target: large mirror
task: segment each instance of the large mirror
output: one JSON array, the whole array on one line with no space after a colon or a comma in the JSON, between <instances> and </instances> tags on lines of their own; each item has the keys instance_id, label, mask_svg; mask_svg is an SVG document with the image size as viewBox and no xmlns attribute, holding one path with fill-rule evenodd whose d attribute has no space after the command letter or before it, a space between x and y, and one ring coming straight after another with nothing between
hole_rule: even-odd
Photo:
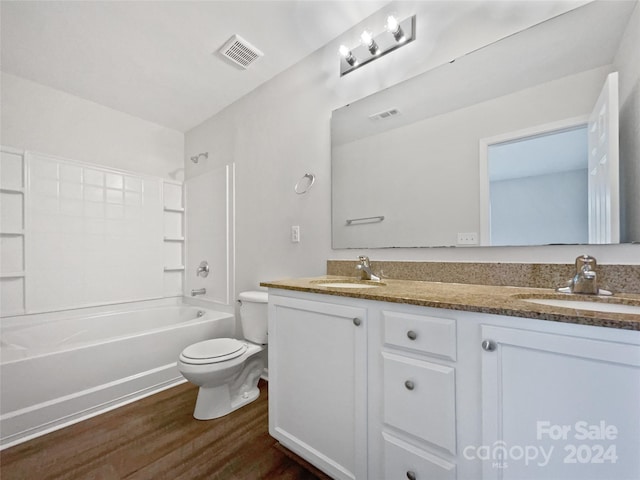
<instances>
[{"instance_id":1,"label":"large mirror","mask_svg":"<svg viewBox=\"0 0 640 480\"><path fill-rule=\"evenodd\" d=\"M639 242L638 198L640 153L633 139L639 132L640 60L637 45L640 8L637 1L596 1L583 6L487 46L423 74L334 111L331 122L332 146L332 235L334 248L365 248L476 245L522 245Z\"/></svg>"}]
</instances>

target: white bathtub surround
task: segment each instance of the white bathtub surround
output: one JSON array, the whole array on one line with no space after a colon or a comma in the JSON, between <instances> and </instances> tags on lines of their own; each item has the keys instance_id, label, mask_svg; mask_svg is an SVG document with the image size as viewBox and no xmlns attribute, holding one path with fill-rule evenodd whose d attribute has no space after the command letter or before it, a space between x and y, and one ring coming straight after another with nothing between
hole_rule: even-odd
<instances>
[{"instance_id":1,"label":"white bathtub surround","mask_svg":"<svg viewBox=\"0 0 640 480\"><path fill-rule=\"evenodd\" d=\"M3 318L1 326L2 336L0 370L2 381L0 416L1 448L5 448L146 396L184 381L176 367L177 355L188 345L207 339L232 336L235 331L234 315L190 306L175 298L61 312Z\"/></svg>"},{"instance_id":2,"label":"white bathtub surround","mask_svg":"<svg viewBox=\"0 0 640 480\"><path fill-rule=\"evenodd\" d=\"M235 230L235 164L220 164L212 169L204 170L207 162L219 162L217 149L205 159L201 159L195 168L203 167L203 173L185 181L186 212L186 254L184 296L190 296L192 290L206 289L206 294L195 297L217 305L233 305L235 298L234 288L235 248L234 244ZM210 271L206 277L197 274L198 267L203 260L209 263Z\"/></svg>"},{"instance_id":3,"label":"white bathtub surround","mask_svg":"<svg viewBox=\"0 0 640 480\"><path fill-rule=\"evenodd\" d=\"M2 287L2 301L1 316L42 312L181 295L184 265L184 241L182 184L160 178L45 154L2 147L1 168L2 219L0 226L2 261L0 268Z\"/></svg>"}]
</instances>

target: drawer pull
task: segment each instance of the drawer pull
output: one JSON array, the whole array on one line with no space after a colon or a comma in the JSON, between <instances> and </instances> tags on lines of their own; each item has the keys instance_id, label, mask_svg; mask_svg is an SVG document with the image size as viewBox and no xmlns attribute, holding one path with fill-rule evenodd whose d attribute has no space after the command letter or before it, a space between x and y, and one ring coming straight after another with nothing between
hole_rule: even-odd
<instances>
[{"instance_id":1,"label":"drawer pull","mask_svg":"<svg viewBox=\"0 0 640 480\"><path fill-rule=\"evenodd\" d=\"M355 317L354 319L353 317L353 324L356 326L360 326L362 322L361 321L359 318Z\"/></svg>"},{"instance_id":2,"label":"drawer pull","mask_svg":"<svg viewBox=\"0 0 640 480\"><path fill-rule=\"evenodd\" d=\"M417 478L415 472L411 471L407 471L406 474L407 479L412 480L416 480Z\"/></svg>"},{"instance_id":3,"label":"drawer pull","mask_svg":"<svg viewBox=\"0 0 640 480\"><path fill-rule=\"evenodd\" d=\"M411 330L407 332L407 337L411 340L416 340L417 336L417 333Z\"/></svg>"},{"instance_id":4,"label":"drawer pull","mask_svg":"<svg viewBox=\"0 0 640 480\"><path fill-rule=\"evenodd\" d=\"M409 380L406 380L404 384L407 390L414 390L415 386L414 382Z\"/></svg>"}]
</instances>

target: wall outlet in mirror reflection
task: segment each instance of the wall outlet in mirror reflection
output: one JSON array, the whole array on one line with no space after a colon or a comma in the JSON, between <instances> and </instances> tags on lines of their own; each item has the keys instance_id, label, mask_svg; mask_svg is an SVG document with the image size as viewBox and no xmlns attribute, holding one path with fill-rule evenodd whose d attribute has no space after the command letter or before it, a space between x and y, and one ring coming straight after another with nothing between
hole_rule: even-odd
<instances>
[{"instance_id":1,"label":"wall outlet in mirror reflection","mask_svg":"<svg viewBox=\"0 0 640 480\"><path fill-rule=\"evenodd\" d=\"M478 232L468 232L466 233L457 233L457 245L478 245Z\"/></svg>"}]
</instances>

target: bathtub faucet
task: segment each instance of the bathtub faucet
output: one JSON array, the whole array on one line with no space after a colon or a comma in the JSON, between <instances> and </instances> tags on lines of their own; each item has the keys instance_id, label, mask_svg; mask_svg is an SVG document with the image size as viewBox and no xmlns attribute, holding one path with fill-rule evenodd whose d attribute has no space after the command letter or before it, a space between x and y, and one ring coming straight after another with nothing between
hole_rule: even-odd
<instances>
[{"instance_id":1,"label":"bathtub faucet","mask_svg":"<svg viewBox=\"0 0 640 480\"><path fill-rule=\"evenodd\" d=\"M202 289L192 289L191 292L191 296L202 295L206 294L206 289L204 288L200 288Z\"/></svg>"}]
</instances>

